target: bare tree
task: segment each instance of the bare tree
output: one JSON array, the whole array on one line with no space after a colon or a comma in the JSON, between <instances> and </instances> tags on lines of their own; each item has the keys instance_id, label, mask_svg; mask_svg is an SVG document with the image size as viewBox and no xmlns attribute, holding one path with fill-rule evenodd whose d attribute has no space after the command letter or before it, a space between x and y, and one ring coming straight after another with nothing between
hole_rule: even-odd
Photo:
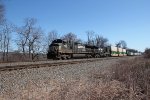
<instances>
[{"instance_id":1,"label":"bare tree","mask_svg":"<svg viewBox=\"0 0 150 100\"><path fill-rule=\"evenodd\" d=\"M116 45L116 47L121 47L121 43L119 42L117 42Z\"/></svg>"},{"instance_id":2,"label":"bare tree","mask_svg":"<svg viewBox=\"0 0 150 100\"><path fill-rule=\"evenodd\" d=\"M108 43L108 39L103 37L104 36L96 35L95 38L95 45L101 48L106 47Z\"/></svg>"},{"instance_id":3,"label":"bare tree","mask_svg":"<svg viewBox=\"0 0 150 100\"><path fill-rule=\"evenodd\" d=\"M34 26L36 25L36 19L34 18L29 18L25 19L25 25L22 27L17 29L18 37L17 43L19 47L19 49L20 47L24 55L27 53L28 53L29 57L30 58L32 54L32 61L35 57L34 56L37 52L36 50L38 49L35 49L38 44L39 47L38 43L40 43L40 39L41 39L43 33L41 28L39 27Z\"/></svg>"},{"instance_id":4,"label":"bare tree","mask_svg":"<svg viewBox=\"0 0 150 100\"><path fill-rule=\"evenodd\" d=\"M125 49L127 48L127 45L125 41L124 40L120 40L120 41L116 43L117 48L118 47L121 47Z\"/></svg>"},{"instance_id":5,"label":"bare tree","mask_svg":"<svg viewBox=\"0 0 150 100\"><path fill-rule=\"evenodd\" d=\"M21 46L23 54L25 55L25 49L26 49L29 38L30 37L33 30L33 26L35 25L36 20L33 18L29 18L25 19L25 25L22 27L17 29L17 34L18 32L19 38L18 43L17 43L20 48ZM28 49L29 53L29 57L30 55L30 51L31 47L30 49L30 44L28 44L29 50Z\"/></svg>"},{"instance_id":6,"label":"bare tree","mask_svg":"<svg viewBox=\"0 0 150 100\"><path fill-rule=\"evenodd\" d=\"M49 41L49 38L48 35L45 34L42 32L42 35L40 36L40 43L38 43L40 46L36 46L36 48L37 50L36 51L39 51L44 56L44 54L47 54L48 49L51 42ZM36 43L37 43L37 42Z\"/></svg>"},{"instance_id":7,"label":"bare tree","mask_svg":"<svg viewBox=\"0 0 150 100\"><path fill-rule=\"evenodd\" d=\"M52 30L52 31L48 33L48 44L51 44L51 42L59 37L57 31L56 30Z\"/></svg>"},{"instance_id":8,"label":"bare tree","mask_svg":"<svg viewBox=\"0 0 150 100\"><path fill-rule=\"evenodd\" d=\"M74 33L70 32L71 33L65 34L62 38L62 39L67 40L69 42L74 41L74 43L77 39L77 37Z\"/></svg>"},{"instance_id":9,"label":"bare tree","mask_svg":"<svg viewBox=\"0 0 150 100\"><path fill-rule=\"evenodd\" d=\"M83 43L83 41L79 38L77 38L76 41L78 43Z\"/></svg>"},{"instance_id":10,"label":"bare tree","mask_svg":"<svg viewBox=\"0 0 150 100\"><path fill-rule=\"evenodd\" d=\"M127 47L127 43L123 40L120 41L120 42L122 46L122 48L126 49Z\"/></svg>"},{"instance_id":11,"label":"bare tree","mask_svg":"<svg viewBox=\"0 0 150 100\"><path fill-rule=\"evenodd\" d=\"M94 37L93 37L95 33L94 31L88 31L86 32L87 34L87 40L88 38L87 43L89 45L94 45Z\"/></svg>"},{"instance_id":12,"label":"bare tree","mask_svg":"<svg viewBox=\"0 0 150 100\"><path fill-rule=\"evenodd\" d=\"M22 28L17 28L16 32L18 33L17 37L18 35L18 39L16 40L18 47L19 51L21 51L24 55L25 57L25 47L26 49L28 34L27 36L24 32L24 28L20 27Z\"/></svg>"},{"instance_id":13,"label":"bare tree","mask_svg":"<svg viewBox=\"0 0 150 100\"><path fill-rule=\"evenodd\" d=\"M5 20L5 24L4 22L1 26L0 40L1 45L1 49L3 53L3 57L2 55L3 59L4 62L5 59L5 57L8 62L8 56L10 44L11 38L11 34L13 31L13 25L9 23L6 21Z\"/></svg>"},{"instance_id":14,"label":"bare tree","mask_svg":"<svg viewBox=\"0 0 150 100\"><path fill-rule=\"evenodd\" d=\"M31 33L31 38L30 36L28 40L29 42L28 41L30 50L29 52L32 53L32 59L33 61L35 57L37 57L40 52L41 48L40 50L41 46L41 43L42 39L41 41L43 34L43 32L41 28L39 27L40 28L35 28L32 34Z\"/></svg>"}]
</instances>

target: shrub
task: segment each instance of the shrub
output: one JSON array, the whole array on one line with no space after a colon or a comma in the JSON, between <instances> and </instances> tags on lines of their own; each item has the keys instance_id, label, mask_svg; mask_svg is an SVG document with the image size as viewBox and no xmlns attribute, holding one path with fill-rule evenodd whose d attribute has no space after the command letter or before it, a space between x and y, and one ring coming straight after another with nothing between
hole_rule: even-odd
<instances>
[{"instance_id":1,"label":"shrub","mask_svg":"<svg viewBox=\"0 0 150 100\"><path fill-rule=\"evenodd\" d=\"M150 58L150 48L146 48L145 50L145 54L143 55L147 58Z\"/></svg>"},{"instance_id":2,"label":"shrub","mask_svg":"<svg viewBox=\"0 0 150 100\"><path fill-rule=\"evenodd\" d=\"M129 89L129 93L130 97L131 100L150 100L150 61L149 59L139 58L140 59L136 59L127 61L123 61L116 65L115 68L113 66L113 71L114 73L112 77L112 79L114 79L124 83L125 84L127 89Z\"/></svg>"}]
</instances>

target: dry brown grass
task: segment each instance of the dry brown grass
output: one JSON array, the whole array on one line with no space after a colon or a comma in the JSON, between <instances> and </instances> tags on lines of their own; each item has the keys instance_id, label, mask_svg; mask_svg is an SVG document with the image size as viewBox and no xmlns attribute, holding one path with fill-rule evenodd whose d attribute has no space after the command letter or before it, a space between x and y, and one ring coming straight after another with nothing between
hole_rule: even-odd
<instances>
[{"instance_id":1,"label":"dry brown grass","mask_svg":"<svg viewBox=\"0 0 150 100\"><path fill-rule=\"evenodd\" d=\"M130 100L150 100L150 60L142 58L138 58L133 60L127 61L121 61L119 65L118 63L115 68L113 66L112 70L113 69L112 73L113 71L112 79L114 79L124 83L126 87L129 91L129 96Z\"/></svg>"},{"instance_id":2,"label":"dry brown grass","mask_svg":"<svg viewBox=\"0 0 150 100\"><path fill-rule=\"evenodd\" d=\"M0 63L13 62L20 62L33 61L38 61L47 60L47 58L45 54L41 54L37 55L33 60L31 56L30 55L30 58L28 54L23 55L25 54L19 53L9 53L8 56L8 60L7 57L4 57L4 61L3 62L3 57L1 56L3 56L1 52L0 54Z\"/></svg>"},{"instance_id":3,"label":"dry brown grass","mask_svg":"<svg viewBox=\"0 0 150 100\"><path fill-rule=\"evenodd\" d=\"M144 53L146 54L144 54L145 58L150 58L150 48L146 48Z\"/></svg>"},{"instance_id":4,"label":"dry brown grass","mask_svg":"<svg viewBox=\"0 0 150 100\"><path fill-rule=\"evenodd\" d=\"M57 91L60 91L55 93L59 93L64 92L62 96L64 97L63 100L70 100L68 99L72 98L71 100L116 100L149 100L150 98L150 60L149 60L142 58L135 58L137 59L129 60L131 61L127 60L121 61L120 63L113 66L110 69L101 71L95 71L91 72L88 78L88 80L84 80L82 79L73 84L69 85L66 87Z\"/></svg>"}]
</instances>

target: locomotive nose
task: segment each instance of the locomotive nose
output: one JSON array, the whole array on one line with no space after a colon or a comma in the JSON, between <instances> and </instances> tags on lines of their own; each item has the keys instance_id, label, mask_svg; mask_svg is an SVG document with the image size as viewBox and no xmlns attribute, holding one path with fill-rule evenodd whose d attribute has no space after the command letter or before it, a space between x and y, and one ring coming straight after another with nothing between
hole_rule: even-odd
<instances>
[{"instance_id":1,"label":"locomotive nose","mask_svg":"<svg viewBox=\"0 0 150 100\"><path fill-rule=\"evenodd\" d=\"M53 58L51 59L56 58L58 50L58 47L53 45L52 47L52 44L49 48L48 54L47 55L48 60L49 59Z\"/></svg>"},{"instance_id":2,"label":"locomotive nose","mask_svg":"<svg viewBox=\"0 0 150 100\"><path fill-rule=\"evenodd\" d=\"M51 44L49 47L49 51L52 52L56 52L58 49L58 44Z\"/></svg>"},{"instance_id":3,"label":"locomotive nose","mask_svg":"<svg viewBox=\"0 0 150 100\"><path fill-rule=\"evenodd\" d=\"M49 50L49 52L54 53L56 53L58 49L57 46L51 46Z\"/></svg>"}]
</instances>

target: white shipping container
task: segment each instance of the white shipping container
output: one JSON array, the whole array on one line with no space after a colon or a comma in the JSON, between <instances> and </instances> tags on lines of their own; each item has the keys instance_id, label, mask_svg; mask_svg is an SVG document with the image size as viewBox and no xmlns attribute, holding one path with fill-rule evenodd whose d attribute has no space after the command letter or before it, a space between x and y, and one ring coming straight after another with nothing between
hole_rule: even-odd
<instances>
[{"instance_id":1,"label":"white shipping container","mask_svg":"<svg viewBox=\"0 0 150 100\"><path fill-rule=\"evenodd\" d=\"M132 52L129 54L132 56L135 54Z\"/></svg>"},{"instance_id":2,"label":"white shipping container","mask_svg":"<svg viewBox=\"0 0 150 100\"><path fill-rule=\"evenodd\" d=\"M123 52L126 52L126 49L123 49Z\"/></svg>"},{"instance_id":3,"label":"white shipping container","mask_svg":"<svg viewBox=\"0 0 150 100\"><path fill-rule=\"evenodd\" d=\"M117 47L113 46L111 46L111 51L116 51L117 53Z\"/></svg>"},{"instance_id":4,"label":"white shipping container","mask_svg":"<svg viewBox=\"0 0 150 100\"><path fill-rule=\"evenodd\" d=\"M123 49L123 55L126 56L127 54L126 53L126 49Z\"/></svg>"},{"instance_id":5,"label":"white shipping container","mask_svg":"<svg viewBox=\"0 0 150 100\"><path fill-rule=\"evenodd\" d=\"M118 56L117 51L117 47L113 46L111 46L111 53L112 51L111 56Z\"/></svg>"},{"instance_id":6,"label":"white shipping container","mask_svg":"<svg viewBox=\"0 0 150 100\"><path fill-rule=\"evenodd\" d=\"M122 55L123 49L122 48L118 48L119 56L123 56L123 53Z\"/></svg>"},{"instance_id":7,"label":"white shipping container","mask_svg":"<svg viewBox=\"0 0 150 100\"><path fill-rule=\"evenodd\" d=\"M118 48L118 51L121 52L124 50L122 48Z\"/></svg>"},{"instance_id":8,"label":"white shipping container","mask_svg":"<svg viewBox=\"0 0 150 100\"><path fill-rule=\"evenodd\" d=\"M139 53L134 53L135 56L139 55L137 54Z\"/></svg>"},{"instance_id":9,"label":"white shipping container","mask_svg":"<svg viewBox=\"0 0 150 100\"><path fill-rule=\"evenodd\" d=\"M84 48L85 50L85 46L79 45L78 48L82 48L83 49Z\"/></svg>"}]
</instances>

